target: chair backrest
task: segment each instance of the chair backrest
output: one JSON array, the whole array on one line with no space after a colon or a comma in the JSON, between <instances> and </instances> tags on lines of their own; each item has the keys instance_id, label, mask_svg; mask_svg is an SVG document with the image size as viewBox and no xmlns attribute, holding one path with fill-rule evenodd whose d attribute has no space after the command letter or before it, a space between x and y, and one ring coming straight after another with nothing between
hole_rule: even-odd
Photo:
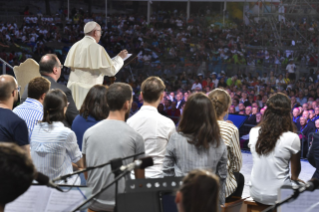
<instances>
[{"instance_id":1,"label":"chair backrest","mask_svg":"<svg viewBox=\"0 0 319 212\"><path fill-rule=\"evenodd\" d=\"M30 82L33 78L41 76L39 70L39 64L34 60L29 58L18 66L14 66L13 69L15 75L19 86L21 86L21 89L20 94L22 95L24 91L25 86Z\"/></svg>"}]
</instances>

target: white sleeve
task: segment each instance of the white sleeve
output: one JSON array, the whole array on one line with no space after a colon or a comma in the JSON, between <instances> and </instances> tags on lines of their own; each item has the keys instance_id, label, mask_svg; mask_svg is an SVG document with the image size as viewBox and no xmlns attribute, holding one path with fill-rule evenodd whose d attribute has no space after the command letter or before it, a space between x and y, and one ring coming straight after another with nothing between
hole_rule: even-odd
<instances>
[{"instance_id":1,"label":"white sleeve","mask_svg":"<svg viewBox=\"0 0 319 212\"><path fill-rule=\"evenodd\" d=\"M291 146L290 145L289 149L292 154L296 154L300 151L301 147L300 140L299 136L296 134L294 134L293 141L292 139Z\"/></svg>"}]
</instances>

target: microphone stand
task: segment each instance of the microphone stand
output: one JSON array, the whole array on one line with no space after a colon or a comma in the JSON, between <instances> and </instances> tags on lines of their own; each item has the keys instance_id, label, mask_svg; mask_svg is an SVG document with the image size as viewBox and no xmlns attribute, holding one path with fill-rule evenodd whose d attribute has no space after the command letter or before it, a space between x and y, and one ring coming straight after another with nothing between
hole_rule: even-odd
<instances>
[{"instance_id":1,"label":"microphone stand","mask_svg":"<svg viewBox=\"0 0 319 212\"><path fill-rule=\"evenodd\" d=\"M64 175L52 180L52 182L61 181L59 180L64 180L66 183L66 179L74 175L89 171L94 169L103 167L110 164L115 160L120 160L118 159L124 160L134 157L144 154L146 153L144 152L140 152L142 153L138 153L127 157L114 159L106 163L102 164L96 166L88 167L82 170L76 171L72 173Z\"/></svg>"},{"instance_id":2,"label":"microphone stand","mask_svg":"<svg viewBox=\"0 0 319 212\"><path fill-rule=\"evenodd\" d=\"M281 201L280 202L276 201L275 205L271 206L261 212L270 212L272 211L281 205L285 203L286 203L290 202L294 200L298 197L300 193L303 193L298 190L300 189L294 189L294 193L289 197Z\"/></svg>"},{"instance_id":3,"label":"microphone stand","mask_svg":"<svg viewBox=\"0 0 319 212\"><path fill-rule=\"evenodd\" d=\"M127 174L130 173L130 170L125 170L124 172L120 174L110 183L95 194L93 195L89 198L76 208L71 212L77 212L75 211L79 210L85 205L93 199L95 198L103 192L114 184L116 183L123 177Z\"/></svg>"}]
</instances>

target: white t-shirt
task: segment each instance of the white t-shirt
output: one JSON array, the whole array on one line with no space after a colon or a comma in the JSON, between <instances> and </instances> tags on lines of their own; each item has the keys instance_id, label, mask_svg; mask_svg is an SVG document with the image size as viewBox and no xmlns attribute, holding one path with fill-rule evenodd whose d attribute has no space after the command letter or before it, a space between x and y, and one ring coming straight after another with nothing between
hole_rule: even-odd
<instances>
[{"instance_id":1,"label":"white t-shirt","mask_svg":"<svg viewBox=\"0 0 319 212\"><path fill-rule=\"evenodd\" d=\"M294 70L296 66L294 65L296 64L288 64L286 68L286 69L288 72L289 73L295 73L295 70Z\"/></svg>"},{"instance_id":2,"label":"white t-shirt","mask_svg":"<svg viewBox=\"0 0 319 212\"><path fill-rule=\"evenodd\" d=\"M201 83L196 84L195 82L192 86L191 90L198 90L196 89L202 90L202 86Z\"/></svg>"},{"instance_id":3,"label":"white t-shirt","mask_svg":"<svg viewBox=\"0 0 319 212\"><path fill-rule=\"evenodd\" d=\"M287 132L283 133L277 141L277 143L273 151L267 155L263 155L261 156L256 152L255 148L259 134L260 127L256 127L251 129L249 136L249 140L248 147L250 148L253 159L253 164L250 181L250 195L254 200L267 205L273 205L277 199L278 190L281 186L285 184L290 183L289 166L289 162L293 154L297 154L300 150L300 141L299 136L295 133L291 132Z\"/></svg>"}]
</instances>

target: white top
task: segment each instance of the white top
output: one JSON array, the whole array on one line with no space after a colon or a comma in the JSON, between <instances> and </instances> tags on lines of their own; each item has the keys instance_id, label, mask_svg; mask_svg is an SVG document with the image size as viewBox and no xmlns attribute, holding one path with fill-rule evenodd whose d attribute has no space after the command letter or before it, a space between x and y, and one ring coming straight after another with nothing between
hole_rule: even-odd
<instances>
[{"instance_id":1,"label":"white top","mask_svg":"<svg viewBox=\"0 0 319 212\"><path fill-rule=\"evenodd\" d=\"M77 143L76 135L72 130L64 126L62 122L54 122L51 124L44 122L35 126L32 133L30 145L31 147L31 157L36 168L40 172L48 176L51 180L66 174L72 173L73 171L72 163L76 163L82 158L82 154ZM81 182L77 180L77 176L74 176L68 179L68 184L73 184L75 180L77 185ZM61 181L57 183L65 183Z\"/></svg>"},{"instance_id":2,"label":"white top","mask_svg":"<svg viewBox=\"0 0 319 212\"><path fill-rule=\"evenodd\" d=\"M199 83L195 84L197 83L193 83L191 90L196 90L197 89L202 90L202 86L201 83Z\"/></svg>"},{"instance_id":3,"label":"white top","mask_svg":"<svg viewBox=\"0 0 319 212\"><path fill-rule=\"evenodd\" d=\"M288 64L286 68L286 69L288 72L289 73L295 73L295 70L294 70L296 66L294 65L296 64Z\"/></svg>"},{"instance_id":4,"label":"white top","mask_svg":"<svg viewBox=\"0 0 319 212\"><path fill-rule=\"evenodd\" d=\"M250 149L253 159L253 164L250 181L250 195L254 200L267 205L273 205L277 199L278 190L283 184L290 183L289 166L289 162L293 154L297 154L300 150L300 140L297 134L292 132L287 132L283 133L277 141L277 143L273 151L267 155L258 155L255 148L259 134L260 127L256 127L251 129L249 136L249 141L248 146Z\"/></svg>"},{"instance_id":5,"label":"white top","mask_svg":"<svg viewBox=\"0 0 319 212\"><path fill-rule=\"evenodd\" d=\"M162 166L168 141L172 133L176 131L174 122L170 119L158 113L157 108L150 106L142 106L140 110L130 118L128 119L127 124L131 127L143 137L145 144L145 155L153 157L154 165L150 167L145 169L145 178L156 178L163 177Z\"/></svg>"}]
</instances>

